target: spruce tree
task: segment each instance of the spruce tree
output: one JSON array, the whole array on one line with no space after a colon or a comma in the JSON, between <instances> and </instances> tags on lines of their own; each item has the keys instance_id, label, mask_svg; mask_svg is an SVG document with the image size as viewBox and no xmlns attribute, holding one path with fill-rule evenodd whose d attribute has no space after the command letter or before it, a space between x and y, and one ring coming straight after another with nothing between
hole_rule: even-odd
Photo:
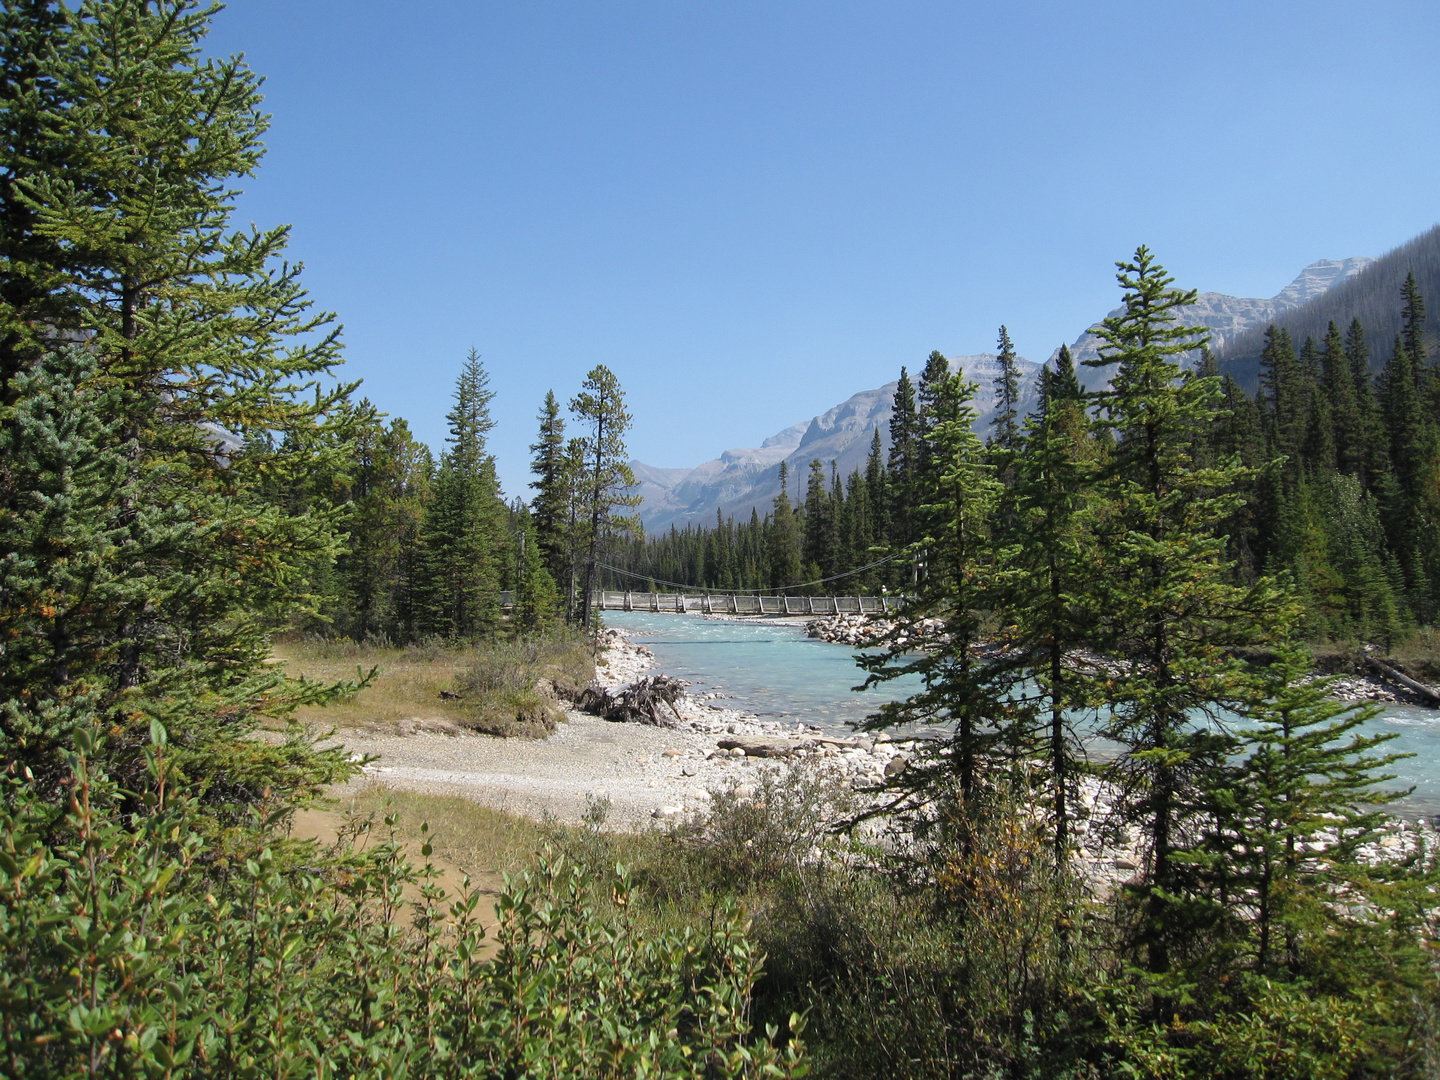
<instances>
[{"instance_id":1,"label":"spruce tree","mask_svg":"<svg viewBox=\"0 0 1440 1080\"><path fill-rule=\"evenodd\" d=\"M922 566L914 593L885 638L883 651L856 658L867 672L866 687L917 675L924 688L908 698L882 705L864 726L873 729L921 723L944 725L948 733L926 744L926 752L890 782L898 805L914 806L938 801L953 804L962 850L970 853L974 827L983 811L986 793L1014 763L1014 743L1007 741L1015 715L1013 664L985 655L982 626L983 612L996 606L998 598L990 523L1000 488L974 429L976 385L957 372L934 386L927 435L936 472L922 496L924 513L935 530L912 545L908 558ZM933 618L943 624L939 632L924 633L920 624ZM913 643L919 635L927 637L927 647L917 652ZM986 765L1002 761L1008 768L999 775Z\"/></svg>"},{"instance_id":2,"label":"spruce tree","mask_svg":"<svg viewBox=\"0 0 1440 1080\"><path fill-rule=\"evenodd\" d=\"M539 415L539 434L536 442L529 447L532 453L531 471L535 478L529 485L536 493L530 505L531 518L537 535L537 542L545 564L553 579L560 580L566 575L566 537L568 498L571 482L567 474L568 460L565 451L565 426L558 402L552 390L548 390Z\"/></svg>"},{"instance_id":3,"label":"spruce tree","mask_svg":"<svg viewBox=\"0 0 1440 1080\"><path fill-rule=\"evenodd\" d=\"M1383 423L1374 394L1374 383L1370 371L1370 352L1363 327L1358 319L1352 319L1345 336L1345 354L1354 386L1358 418L1360 446L1358 454L1363 464L1360 476L1362 487L1368 491L1376 487L1389 470L1389 459L1385 441Z\"/></svg>"},{"instance_id":4,"label":"spruce tree","mask_svg":"<svg viewBox=\"0 0 1440 1080\"><path fill-rule=\"evenodd\" d=\"M143 787L143 751L153 719L168 729L188 761L176 774L216 804L236 804L309 785L321 760L299 746L271 749L244 737L264 715L281 714L316 691L267 671L268 627L313 616L328 586L314 576L339 553L344 509L327 498L297 506L276 495L347 469L348 388L329 377L340 358L336 327L306 299L298 266L284 262L287 228L236 230L230 222L241 179L254 173L263 152L259 79L240 59L204 56L210 10L193 3L98 0L76 6L8 2L1 10L5 62L0 112L0 399L0 437L10 446L0 490L0 560L56 576L41 611L54 610L63 632L41 634L53 678L10 696L2 740L7 758L54 762L70 734L44 718L71 707L82 687L88 715L112 733L106 744L117 781ZM37 537L25 522L44 484L86 505L96 540L83 583L66 569L65 539L25 556ZM97 465L89 495L70 487L75 471L52 473L57 455L34 441L42 430L64 431L82 401L96 426L69 447ZM33 636L32 615L5 600L2 632ZM64 341L83 340L87 362L46 358ZM83 525L62 513L51 525L55 538ZM25 411L51 401L46 418Z\"/></svg>"},{"instance_id":5,"label":"spruce tree","mask_svg":"<svg viewBox=\"0 0 1440 1080\"><path fill-rule=\"evenodd\" d=\"M913 510L919 460L919 426L914 388L903 365L893 398L891 418L889 422L890 446L887 464L889 497L888 502L891 543L896 547L905 547L915 539L916 527Z\"/></svg>"},{"instance_id":6,"label":"spruce tree","mask_svg":"<svg viewBox=\"0 0 1440 1080\"><path fill-rule=\"evenodd\" d=\"M828 531L829 501L824 467L819 459L812 459L809 469L807 481L802 551L803 571L807 579L817 579L824 576L829 559L828 544Z\"/></svg>"},{"instance_id":7,"label":"spruce tree","mask_svg":"<svg viewBox=\"0 0 1440 1080\"><path fill-rule=\"evenodd\" d=\"M1020 428L1018 414L1019 388L1017 358L1006 326L1001 325L998 336L998 369L994 385L996 412L991 421L994 432L991 438L991 445L1003 451L1014 451L1018 446Z\"/></svg>"},{"instance_id":8,"label":"spruce tree","mask_svg":"<svg viewBox=\"0 0 1440 1080\"><path fill-rule=\"evenodd\" d=\"M786 589L801 581L801 538L788 493L788 470L786 462L782 460L779 467L779 491L773 501L773 511L770 519L766 547L768 570L768 587L772 589Z\"/></svg>"},{"instance_id":9,"label":"spruce tree","mask_svg":"<svg viewBox=\"0 0 1440 1080\"><path fill-rule=\"evenodd\" d=\"M506 509L500 494L493 456L486 450L486 436L494 426L488 408L494 395L477 352L472 348L457 380L453 407L447 415L449 435L422 528L425 566L424 572L422 630L455 640L469 639L492 631L498 625L501 578L506 559Z\"/></svg>"},{"instance_id":10,"label":"spruce tree","mask_svg":"<svg viewBox=\"0 0 1440 1080\"><path fill-rule=\"evenodd\" d=\"M1215 793L1223 826L1215 841L1226 846L1226 863L1236 876L1230 885L1248 899L1243 908L1254 931L1250 943L1256 972L1272 977L1278 967L1295 977L1337 922L1334 888L1354 874L1359 847L1373 840L1384 816L1380 809L1394 798L1380 787L1394 776L1383 771L1397 755L1375 752L1396 735L1365 733L1360 728L1380 711L1377 707L1345 704L1330 697L1333 680L1312 678L1313 658L1307 649L1283 643L1264 672L1255 703L1245 710L1254 724L1243 733L1244 758L1235 769L1222 774L1224 783Z\"/></svg>"},{"instance_id":11,"label":"spruce tree","mask_svg":"<svg viewBox=\"0 0 1440 1080\"><path fill-rule=\"evenodd\" d=\"M1204 329L1176 321L1197 294L1171 289L1172 280L1143 245L1131 260L1117 264L1124 306L1099 326L1100 354L1090 365L1117 368L1108 390L1096 395L1103 423L1114 431L1115 447L1096 488L1107 505L1097 544L1094 586L1096 643L1116 658L1115 676L1107 681L1108 717L1104 732L1124 747L1111 769L1115 783L1127 793L1126 812L1144 831L1147 873L1130 889L1142 913L1136 936L1150 973L1163 978L1192 941L1201 914L1190 905L1196 887L1184 854L1202 809L1202 780L1225 764L1228 741L1205 722L1217 707L1243 699L1245 683L1231 649L1273 634L1287 611L1268 580L1240 586L1214 526L1234 512L1239 499L1232 492L1245 471L1234 461L1209 469L1196 468L1192 448L1195 431L1210 426L1219 402L1214 378L1182 378L1178 358L1204 343ZM1163 982L1157 988L1162 1004L1176 988Z\"/></svg>"},{"instance_id":12,"label":"spruce tree","mask_svg":"<svg viewBox=\"0 0 1440 1080\"><path fill-rule=\"evenodd\" d=\"M890 536L890 524L888 478L884 464L882 439L878 427L873 430L870 450L866 463L864 480L869 510L869 529L867 533L867 546L872 547L888 547Z\"/></svg>"},{"instance_id":13,"label":"spruce tree","mask_svg":"<svg viewBox=\"0 0 1440 1080\"><path fill-rule=\"evenodd\" d=\"M1364 437L1360 409L1355 390L1355 380L1345 353L1343 340L1336 324L1331 320L1322 348L1322 379L1333 430L1335 468L1342 472L1358 476L1364 473Z\"/></svg>"},{"instance_id":14,"label":"spruce tree","mask_svg":"<svg viewBox=\"0 0 1440 1080\"><path fill-rule=\"evenodd\" d=\"M1007 572L1003 605L1007 622L1015 626L1014 643L1038 689L1033 704L1046 731L1044 775L1052 817L1054 854L1057 869L1067 866L1080 754L1068 718L1094 699L1093 682L1068 659L1088 640L1090 616L1086 603L1093 567L1088 488L1102 461L1102 448L1091 432L1067 350L1062 346L1063 361L1059 378L1047 381L1045 408L1030 419L1010 492L1010 534L1002 559Z\"/></svg>"},{"instance_id":15,"label":"spruce tree","mask_svg":"<svg viewBox=\"0 0 1440 1080\"><path fill-rule=\"evenodd\" d=\"M580 620L588 630L592 622L592 597L601 551L615 533L627 533L638 526L638 520L625 512L639 505L640 498L631 491L637 482L627 460L625 438L633 419L625 408L623 392L615 375L602 364L588 372L580 393L570 403L570 409L586 429L577 448L584 468L579 482L584 546L584 593L580 600Z\"/></svg>"}]
</instances>

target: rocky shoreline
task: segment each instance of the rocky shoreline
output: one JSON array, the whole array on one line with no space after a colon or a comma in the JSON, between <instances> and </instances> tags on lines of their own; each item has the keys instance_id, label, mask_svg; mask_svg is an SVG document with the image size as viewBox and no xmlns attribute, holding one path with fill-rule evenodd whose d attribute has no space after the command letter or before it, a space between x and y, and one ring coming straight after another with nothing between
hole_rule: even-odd
<instances>
[{"instance_id":1,"label":"rocky shoreline","mask_svg":"<svg viewBox=\"0 0 1440 1080\"><path fill-rule=\"evenodd\" d=\"M607 804L609 828L640 829L701 819L719 797L749 799L765 789L767 773L780 783L803 774L861 803L880 797L880 787L926 751L926 740L893 738L884 733L835 739L814 726L768 721L718 704L718 689L695 695L686 692L676 703L675 717L662 724L611 722L571 708L554 734L547 740L508 739L412 724L402 733L346 732L342 740L353 753L378 756L355 784L373 783L465 797L531 816L579 822L598 801ZM1081 781L1074 829L1076 867L1099 888L1110 888L1144 872L1138 834L1120 822L1115 791L1091 777ZM604 630L596 682L614 692L642 677L656 662L651 649L631 642L622 630ZM1361 857L1376 860L1440 849L1440 839L1430 823L1396 820ZM1321 857L1326 837L1306 854Z\"/></svg>"},{"instance_id":2,"label":"rocky shoreline","mask_svg":"<svg viewBox=\"0 0 1440 1080\"><path fill-rule=\"evenodd\" d=\"M925 748L923 739L893 739L885 733L842 739L825 736L819 729L799 723L790 727L717 706L710 700L721 695L712 691L696 697L687 694L680 704L681 723L693 733L715 739L713 749L673 752L673 761L694 785L682 799L655 807L651 817L671 823L705 811L715 796L723 792L744 798L755 793L759 776L755 768L804 769L821 779L846 786L862 800L876 796L883 781L903 771ZM1112 888L1142 873L1144 856L1135 830L1120 823L1117 791L1093 777L1079 782L1077 813L1073 822L1076 868L1099 888ZM1440 850L1440 836L1430 822L1411 822L1396 817L1378 839L1359 852L1362 859L1373 862ZM654 663L650 649L631 644L621 630L606 630L607 678L637 678ZM1336 836L1323 832L1303 848L1306 855L1319 859Z\"/></svg>"}]
</instances>

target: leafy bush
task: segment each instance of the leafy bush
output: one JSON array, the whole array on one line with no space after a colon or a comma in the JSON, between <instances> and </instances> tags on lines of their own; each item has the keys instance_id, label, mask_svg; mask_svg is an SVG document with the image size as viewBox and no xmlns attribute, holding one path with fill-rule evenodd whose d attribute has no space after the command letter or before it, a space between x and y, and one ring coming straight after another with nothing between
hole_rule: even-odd
<instances>
[{"instance_id":1,"label":"leafy bush","mask_svg":"<svg viewBox=\"0 0 1440 1080\"><path fill-rule=\"evenodd\" d=\"M551 733L564 716L563 700L574 700L593 675L593 663L584 639L572 633L557 633L482 643L473 649L473 658L454 682L466 725L483 733L504 736L543 737Z\"/></svg>"},{"instance_id":2,"label":"leafy bush","mask_svg":"<svg viewBox=\"0 0 1440 1080\"><path fill-rule=\"evenodd\" d=\"M641 934L628 916L629 876L618 866L611 881L613 909L602 919L585 899L590 883L561 859L541 858L535 873L510 880L498 904L497 953L487 959L476 891L446 899L428 867L414 871L392 837L362 855L349 846L330 855L268 839L274 820L260 820L250 850L230 855L209 850L194 827L192 803L165 799L163 775L126 827L96 810L114 794L89 763L97 742L86 732L69 759L69 809L63 814L33 797L24 777L5 782L0 818L0 1059L9 1077L128 1076L214 1077L417 1076L735 1077L804 1075L801 1047L794 1039L783 1049L750 1037L749 998L762 961L734 907L723 907L706 933ZM418 886L420 898L407 920L403 890Z\"/></svg>"}]
</instances>

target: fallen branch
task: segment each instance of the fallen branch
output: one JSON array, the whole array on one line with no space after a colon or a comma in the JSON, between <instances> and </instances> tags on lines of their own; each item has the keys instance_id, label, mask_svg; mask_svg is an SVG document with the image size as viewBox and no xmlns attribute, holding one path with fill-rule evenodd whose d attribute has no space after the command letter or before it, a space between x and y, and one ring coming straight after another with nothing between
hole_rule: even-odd
<instances>
[{"instance_id":1,"label":"fallen branch","mask_svg":"<svg viewBox=\"0 0 1440 1080\"><path fill-rule=\"evenodd\" d=\"M1433 708L1440 708L1440 693L1433 688L1417 681L1388 665L1372 657L1367 657L1368 664L1383 678L1397 683L1419 696Z\"/></svg>"}]
</instances>

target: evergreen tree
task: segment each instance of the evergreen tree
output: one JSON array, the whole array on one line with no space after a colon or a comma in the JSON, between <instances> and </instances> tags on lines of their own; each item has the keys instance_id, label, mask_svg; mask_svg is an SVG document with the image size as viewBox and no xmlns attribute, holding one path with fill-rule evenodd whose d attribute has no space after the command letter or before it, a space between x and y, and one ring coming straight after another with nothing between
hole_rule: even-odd
<instances>
[{"instance_id":1,"label":"evergreen tree","mask_svg":"<svg viewBox=\"0 0 1440 1080\"><path fill-rule=\"evenodd\" d=\"M890 538L890 525L888 477L884 464L882 439L877 426L873 431L870 450L866 463L864 481L869 511L869 528L867 534L867 548L887 546Z\"/></svg>"},{"instance_id":2,"label":"evergreen tree","mask_svg":"<svg viewBox=\"0 0 1440 1080\"><path fill-rule=\"evenodd\" d=\"M1012 491L1011 535L1003 559L1007 572L1004 608L1015 629L1015 642L1038 689L1034 706L1048 727L1045 755L1056 867L1067 866L1080 754L1068 726L1068 716L1093 699L1093 686L1066 658L1087 641L1091 615L1085 608L1093 567L1087 491L1101 460L1100 444L1092 436L1067 350L1063 348L1057 379L1047 382L1045 409L1030 420Z\"/></svg>"},{"instance_id":3,"label":"evergreen tree","mask_svg":"<svg viewBox=\"0 0 1440 1080\"><path fill-rule=\"evenodd\" d=\"M591 605L597 567L602 548L614 533L625 533L636 527L636 519L623 513L639 505L639 497L631 492L637 482L627 460L625 438L633 419L625 409L624 395L614 374L601 364L588 373L579 395L570 402L570 409L587 429L578 447L584 470L580 483L585 561L584 593L580 601L581 622L588 629L591 625Z\"/></svg>"},{"instance_id":4,"label":"evergreen tree","mask_svg":"<svg viewBox=\"0 0 1440 1080\"><path fill-rule=\"evenodd\" d=\"M1341 703L1330 697L1332 679L1312 679L1313 659L1307 651L1288 643L1280 647L1265 672L1256 703L1247 710L1255 725L1244 734L1245 758L1237 768L1220 773L1222 785L1216 794L1224 827L1216 840L1226 846L1225 864L1239 873L1232 885L1254 899L1244 906L1254 930L1250 945L1257 973L1272 977L1278 967L1297 977L1336 924L1335 887L1354 875L1359 847L1373 841L1384 816L1378 809L1393 798L1378 787L1394 776L1383 772L1397 757L1373 753L1395 734L1366 735L1359 729L1380 710Z\"/></svg>"},{"instance_id":5,"label":"evergreen tree","mask_svg":"<svg viewBox=\"0 0 1440 1080\"><path fill-rule=\"evenodd\" d=\"M828 542L828 520L829 512L825 470L819 459L812 459L809 470L806 490L802 558L805 576L812 580L824 576L829 561Z\"/></svg>"},{"instance_id":6,"label":"evergreen tree","mask_svg":"<svg viewBox=\"0 0 1440 1080\"><path fill-rule=\"evenodd\" d=\"M1003 451L1017 450L1020 430L1018 416L1019 386L1015 352L1006 327L1002 325L999 330L998 343L998 370L995 381L996 413L990 424L995 429L991 441L992 445Z\"/></svg>"},{"instance_id":7,"label":"evergreen tree","mask_svg":"<svg viewBox=\"0 0 1440 1080\"><path fill-rule=\"evenodd\" d=\"M568 459L565 450L565 425L554 392L548 390L539 417L540 426L537 442L529 447L532 453L531 471L535 478L529 485L536 493L530 507L531 518L537 537L538 550L552 579L559 580L566 575L566 532L571 481L567 474Z\"/></svg>"},{"instance_id":8,"label":"evergreen tree","mask_svg":"<svg viewBox=\"0 0 1440 1080\"><path fill-rule=\"evenodd\" d=\"M919 425L914 388L903 365L893 399L891 418L889 422L890 448L887 462L889 497L888 504L892 543L897 547L904 547L915 540L916 528L913 511L919 461Z\"/></svg>"},{"instance_id":9,"label":"evergreen tree","mask_svg":"<svg viewBox=\"0 0 1440 1080\"><path fill-rule=\"evenodd\" d=\"M511 529L514 539L515 564L514 579L515 602L514 617L516 625L525 630L544 630L554 622L560 607L559 592L548 569L531 512L519 500L512 509Z\"/></svg>"},{"instance_id":10,"label":"evergreen tree","mask_svg":"<svg viewBox=\"0 0 1440 1080\"><path fill-rule=\"evenodd\" d=\"M232 230L237 179L252 174L263 152L259 78L238 59L203 56L210 11L188 2L80 4L6 3L0 11L5 62L0 122L0 437L8 445L0 482L0 562L34 582L55 576L37 611L54 611L55 628L35 626L36 611L4 599L5 668L21 678L19 651L48 656L49 680L5 688L4 753L50 776L80 714L55 724L84 697L86 714L113 734L106 742L117 781L141 787L151 720L169 728L187 763L178 773L213 803L246 803L264 790L303 791L323 761L299 746L268 749L244 737L263 715L279 714L316 692L266 671L267 626L307 617L319 608L323 584L310 576L338 554L343 508L326 500L292 510L273 493L346 472L349 389L328 378L340 355L331 319L310 309L296 267L282 262L287 229ZM44 528L32 518L38 491L70 503ZM62 341L84 339L86 361L45 358ZM82 402L94 424L82 435L70 428ZM91 472L81 492L68 456Z\"/></svg>"},{"instance_id":11,"label":"evergreen tree","mask_svg":"<svg viewBox=\"0 0 1440 1080\"><path fill-rule=\"evenodd\" d=\"M449 434L421 531L424 554L422 631L460 640L491 632L498 623L501 577L507 560L504 550L506 508L501 498L493 456L486 451L486 436L494 425L488 408L494 395L477 352L472 348L457 380L454 405L447 415Z\"/></svg>"},{"instance_id":12,"label":"evergreen tree","mask_svg":"<svg viewBox=\"0 0 1440 1080\"><path fill-rule=\"evenodd\" d=\"M800 581L801 561L801 537L788 494L788 471L786 462L782 460L779 467L779 481L780 489L773 502L773 512L770 520L766 548L768 567L768 587L774 589L787 589Z\"/></svg>"},{"instance_id":13,"label":"evergreen tree","mask_svg":"<svg viewBox=\"0 0 1440 1080\"><path fill-rule=\"evenodd\" d=\"M1374 394L1373 381L1370 372L1370 352L1363 328L1358 319L1353 319L1347 330L1345 341L1345 354L1354 386L1360 445L1358 452L1362 465L1360 476L1362 487L1368 491L1376 486L1388 471L1388 453L1386 449L1382 421Z\"/></svg>"},{"instance_id":14,"label":"evergreen tree","mask_svg":"<svg viewBox=\"0 0 1440 1080\"><path fill-rule=\"evenodd\" d=\"M384 635L408 641L415 633L413 605L409 593L414 586L419 526L428 499L433 463L428 449L411 438L406 421L396 418L387 427L366 399L357 409L356 431L350 441L353 456L350 467L347 528L350 540L335 566L343 594L337 599L336 629L357 640Z\"/></svg>"},{"instance_id":15,"label":"evergreen tree","mask_svg":"<svg viewBox=\"0 0 1440 1080\"><path fill-rule=\"evenodd\" d=\"M908 676L918 676L924 688L905 699L883 704L865 724L870 729L920 723L945 725L949 733L927 744L927 752L891 781L902 804L954 800L962 850L971 852L973 828L984 809L985 793L1000 777L986 765L993 762L1014 765L1014 745L1006 739L1015 716L1012 665L983 654L982 614L997 604L990 520L1000 489L974 428L976 385L957 372L933 386L927 435L933 460L939 467L933 486L924 490L924 512L936 531L915 543L909 554L922 567L915 593L886 637L883 651L856 658L867 673L866 687ZM913 641L922 634L918 624L933 618L944 623L941 632L927 635L932 647L916 652Z\"/></svg>"},{"instance_id":16,"label":"evergreen tree","mask_svg":"<svg viewBox=\"0 0 1440 1080\"><path fill-rule=\"evenodd\" d=\"M1107 681L1109 721L1105 732L1125 748L1111 770L1118 785L1130 794L1127 812L1144 828L1149 873L1131 889L1142 910L1137 935L1150 973L1165 976L1208 916L1194 906L1195 884L1184 851L1201 810L1200 782L1226 761L1229 741L1201 721L1219 704L1243 699L1244 682L1229 649L1275 632L1286 610L1267 580L1240 587L1213 527L1234 511L1242 467L1232 462L1206 471L1196 467L1191 454L1195 431L1209 426L1217 406L1218 388L1212 378L1182 378L1177 358L1203 343L1204 329L1177 323L1177 317L1197 294L1170 288L1172 281L1143 246L1131 261L1117 264L1125 303L1097 331L1103 347L1093 366L1119 366L1108 390L1098 395L1102 421L1115 432L1115 449L1100 479L1097 492L1108 504L1096 554L1094 600L1097 612L1097 642L1122 660L1113 678ZM1162 982L1158 987L1163 1003L1175 989Z\"/></svg>"},{"instance_id":17,"label":"evergreen tree","mask_svg":"<svg viewBox=\"0 0 1440 1080\"><path fill-rule=\"evenodd\" d=\"M1359 404L1355 393L1355 381L1346 356L1343 340L1336 324L1331 321L1322 348L1322 379L1332 425L1335 457L1335 468L1342 472L1358 476L1364 473L1364 436Z\"/></svg>"}]
</instances>

